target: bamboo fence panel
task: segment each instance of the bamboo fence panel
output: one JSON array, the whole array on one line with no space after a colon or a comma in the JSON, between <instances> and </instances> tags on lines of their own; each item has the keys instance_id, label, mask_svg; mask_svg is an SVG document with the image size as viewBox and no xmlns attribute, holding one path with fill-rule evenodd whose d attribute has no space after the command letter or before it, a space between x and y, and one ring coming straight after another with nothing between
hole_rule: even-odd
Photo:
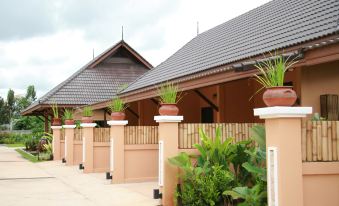
<instances>
[{"instance_id":1,"label":"bamboo fence panel","mask_svg":"<svg viewBox=\"0 0 339 206\"><path fill-rule=\"evenodd\" d=\"M199 127L205 132L205 134L213 139L215 138L216 128L220 126L221 132L221 138L223 142L229 137L233 137L235 140L235 142L246 140L248 140L250 135L250 128L255 125L260 125L256 123L179 123L179 139L178 141L180 149L192 149L194 144L200 144L201 140L199 134Z\"/></svg>"},{"instance_id":2,"label":"bamboo fence panel","mask_svg":"<svg viewBox=\"0 0 339 206\"><path fill-rule=\"evenodd\" d=\"M339 139L338 141L339 135L339 121L303 121L302 125L302 160L305 162L328 161L339 161ZM305 138L303 135L306 134Z\"/></svg>"},{"instance_id":3,"label":"bamboo fence panel","mask_svg":"<svg viewBox=\"0 0 339 206\"><path fill-rule=\"evenodd\" d=\"M110 142L110 128L94 128L94 142Z\"/></svg>"},{"instance_id":4,"label":"bamboo fence panel","mask_svg":"<svg viewBox=\"0 0 339 206\"><path fill-rule=\"evenodd\" d=\"M65 129L61 129L60 136L60 140L65 140Z\"/></svg>"},{"instance_id":5,"label":"bamboo fence panel","mask_svg":"<svg viewBox=\"0 0 339 206\"><path fill-rule=\"evenodd\" d=\"M76 128L74 131L74 140L78 141L82 141L82 129L80 128Z\"/></svg>"},{"instance_id":6,"label":"bamboo fence panel","mask_svg":"<svg viewBox=\"0 0 339 206\"><path fill-rule=\"evenodd\" d=\"M158 144L158 126L126 126L125 129L125 143L126 145L145 144Z\"/></svg>"}]
</instances>

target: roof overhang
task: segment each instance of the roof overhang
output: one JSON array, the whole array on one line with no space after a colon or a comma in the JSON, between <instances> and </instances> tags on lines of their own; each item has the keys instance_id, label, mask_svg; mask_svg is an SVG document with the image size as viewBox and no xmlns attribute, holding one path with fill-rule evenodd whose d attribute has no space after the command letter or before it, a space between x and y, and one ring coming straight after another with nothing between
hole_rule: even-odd
<instances>
[{"instance_id":1,"label":"roof overhang","mask_svg":"<svg viewBox=\"0 0 339 206\"><path fill-rule=\"evenodd\" d=\"M180 91L185 91L217 84L245 78L253 77L258 71L254 69L254 64L267 58L262 55L258 55L250 58L209 69L204 71L175 79L169 80L168 81L179 85ZM294 68L314 65L331 61L339 60L339 35L337 34L311 41L287 48L282 49L276 52L279 53L283 53L286 55L293 55L298 56L299 62L293 66ZM161 83L151 86L119 94L120 97L126 102L132 102L155 97L157 96L157 88ZM91 104L93 109L101 109L106 107L111 100ZM270 54L265 54L266 56L270 56Z\"/></svg>"},{"instance_id":2,"label":"roof overhang","mask_svg":"<svg viewBox=\"0 0 339 206\"><path fill-rule=\"evenodd\" d=\"M51 114L51 105L47 104L38 104L28 109L22 111L21 114L21 115L26 116L42 116L46 114ZM80 104L75 105L71 104L58 104L58 108L74 108L83 106L83 104L79 105Z\"/></svg>"}]
</instances>

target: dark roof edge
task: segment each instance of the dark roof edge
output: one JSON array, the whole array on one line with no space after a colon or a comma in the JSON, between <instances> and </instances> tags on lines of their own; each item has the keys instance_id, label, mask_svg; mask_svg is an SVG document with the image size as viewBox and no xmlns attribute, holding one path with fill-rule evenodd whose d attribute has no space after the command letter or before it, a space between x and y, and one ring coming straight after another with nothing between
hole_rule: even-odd
<instances>
[{"instance_id":1,"label":"dark roof edge","mask_svg":"<svg viewBox=\"0 0 339 206\"><path fill-rule=\"evenodd\" d=\"M223 66L224 65L220 65L206 70L191 74L172 79L170 79L155 84L129 91L124 92L124 90L117 94L123 97L129 95L134 94L140 92L145 92L154 89L156 86L161 84L165 82L178 83L186 81L191 80L205 76L234 69L240 63L247 63L247 61L251 60L251 57L236 61L239 62L239 63L231 62L224 64L225 68L219 68ZM335 33L334 33L312 40L320 40L323 38L328 37L334 34L333 38L331 38L327 40L320 43L313 43L313 44L301 47L299 50L306 51L315 49L323 47L332 44L338 43L339 41L339 36L335 35ZM293 45L289 47L296 46L297 45ZM289 48L288 46L284 49ZM295 52L298 50L296 48ZM147 71L144 75L148 73ZM134 83L133 81L130 85ZM304 44L306 43L308 42L304 42ZM283 49L285 48L281 48L279 49ZM228 65L230 66L225 66Z\"/></svg>"}]
</instances>

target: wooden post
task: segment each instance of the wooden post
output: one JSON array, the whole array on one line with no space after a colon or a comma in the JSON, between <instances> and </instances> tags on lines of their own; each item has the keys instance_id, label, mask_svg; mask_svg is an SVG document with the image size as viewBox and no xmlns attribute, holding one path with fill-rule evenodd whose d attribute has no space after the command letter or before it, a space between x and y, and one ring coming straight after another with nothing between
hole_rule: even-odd
<instances>
[{"instance_id":1,"label":"wooden post","mask_svg":"<svg viewBox=\"0 0 339 206\"><path fill-rule=\"evenodd\" d=\"M218 109L217 116L217 122L220 123L224 122L225 120L225 94L224 85L220 84L217 87L217 102L219 110Z\"/></svg>"},{"instance_id":2,"label":"wooden post","mask_svg":"<svg viewBox=\"0 0 339 206\"><path fill-rule=\"evenodd\" d=\"M74 165L74 130L76 126L77 125L65 125L61 126L65 129L65 153L66 165Z\"/></svg>"},{"instance_id":3,"label":"wooden post","mask_svg":"<svg viewBox=\"0 0 339 206\"><path fill-rule=\"evenodd\" d=\"M48 115L46 112L44 115L44 130L45 132L49 132L48 116Z\"/></svg>"},{"instance_id":4,"label":"wooden post","mask_svg":"<svg viewBox=\"0 0 339 206\"><path fill-rule=\"evenodd\" d=\"M110 133L110 168L112 176L112 183L124 183L125 181L125 167L124 160L125 146L124 139L125 141L124 133L125 127L128 123L128 121L126 120L119 121L113 120L106 122L111 126Z\"/></svg>"},{"instance_id":5,"label":"wooden post","mask_svg":"<svg viewBox=\"0 0 339 206\"><path fill-rule=\"evenodd\" d=\"M82 130L83 146L83 159L84 173L90 173L94 172L94 162L93 164L94 156L94 145L93 141L94 137L94 128L96 125L96 123L83 123L80 126L84 129Z\"/></svg>"},{"instance_id":6,"label":"wooden post","mask_svg":"<svg viewBox=\"0 0 339 206\"><path fill-rule=\"evenodd\" d=\"M268 205L295 206L303 206L303 187L302 164L301 139L302 139L301 128L301 119L312 112L312 107L268 107L264 108L254 109L254 116L260 116L261 119L265 119L266 135L267 163Z\"/></svg>"},{"instance_id":7,"label":"wooden post","mask_svg":"<svg viewBox=\"0 0 339 206\"><path fill-rule=\"evenodd\" d=\"M155 116L154 120L159 123L159 186L162 193L162 205L166 206L170 206L174 205L174 195L178 182L177 178L178 172L178 168L172 165L168 162L168 158L174 157L174 156L178 155L178 142L179 132L178 123L183 120L183 116Z\"/></svg>"},{"instance_id":8,"label":"wooden post","mask_svg":"<svg viewBox=\"0 0 339 206\"><path fill-rule=\"evenodd\" d=\"M61 160L61 154L60 139L62 126L51 126L51 128L53 131L52 150L53 148L53 160Z\"/></svg>"}]
</instances>

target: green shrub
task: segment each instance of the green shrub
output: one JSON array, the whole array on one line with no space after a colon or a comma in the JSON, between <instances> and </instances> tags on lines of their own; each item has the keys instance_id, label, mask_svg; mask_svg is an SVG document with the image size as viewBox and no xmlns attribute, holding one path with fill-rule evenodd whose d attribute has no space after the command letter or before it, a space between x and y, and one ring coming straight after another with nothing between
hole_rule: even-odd
<instances>
[{"instance_id":1,"label":"green shrub","mask_svg":"<svg viewBox=\"0 0 339 206\"><path fill-rule=\"evenodd\" d=\"M176 192L176 198L178 203L182 205L221 205L246 206L263 206L267 205L266 171L265 164L266 153L265 148L265 129L261 126L254 126L251 130L252 140L256 141L259 146L255 147L252 141L244 141L232 143L233 139L229 138L222 142L220 127L216 129L216 135L214 138L208 137L201 129L200 132L201 143L193 146L199 150L199 155L192 157L185 153L181 153L175 157L169 158L169 162L181 169L180 178L181 183ZM197 160L195 164L192 164L193 157Z\"/></svg>"},{"instance_id":2,"label":"green shrub","mask_svg":"<svg viewBox=\"0 0 339 206\"><path fill-rule=\"evenodd\" d=\"M128 107L123 100L118 97L117 97L113 99L112 100L108 106L109 110L112 112L122 112Z\"/></svg>"},{"instance_id":3,"label":"green shrub","mask_svg":"<svg viewBox=\"0 0 339 206\"><path fill-rule=\"evenodd\" d=\"M175 85L172 83L166 83L162 85L158 88L158 94L160 98L160 101L161 103L174 104L180 101L181 97L182 97L180 92L179 94L179 89L177 85Z\"/></svg>"},{"instance_id":4,"label":"green shrub","mask_svg":"<svg viewBox=\"0 0 339 206\"><path fill-rule=\"evenodd\" d=\"M83 116L85 117L89 117L93 116L93 111L91 107L89 106L87 106L83 108Z\"/></svg>"}]
</instances>

